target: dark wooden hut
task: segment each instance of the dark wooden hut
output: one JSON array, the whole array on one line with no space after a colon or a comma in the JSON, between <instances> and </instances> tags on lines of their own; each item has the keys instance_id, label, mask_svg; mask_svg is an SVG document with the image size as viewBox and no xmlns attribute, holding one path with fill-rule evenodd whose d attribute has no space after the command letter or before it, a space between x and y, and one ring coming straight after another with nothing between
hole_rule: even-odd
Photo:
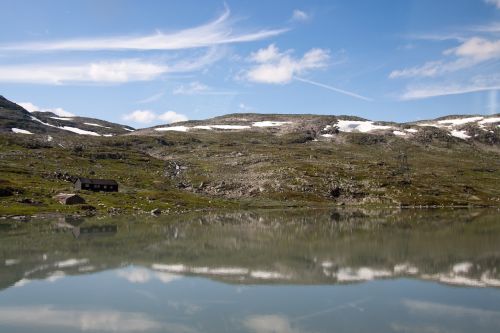
<instances>
[{"instance_id":1,"label":"dark wooden hut","mask_svg":"<svg viewBox=\"0 0 500 333\"><path fill-rule=\"evenodd\" d=\"M99 192L97 191L112 192L118 192L118 184L115 180L105 179L94 179L79 177L74 183L75 190L87 190L94 191Z\"/></svg>"}]
</instances>

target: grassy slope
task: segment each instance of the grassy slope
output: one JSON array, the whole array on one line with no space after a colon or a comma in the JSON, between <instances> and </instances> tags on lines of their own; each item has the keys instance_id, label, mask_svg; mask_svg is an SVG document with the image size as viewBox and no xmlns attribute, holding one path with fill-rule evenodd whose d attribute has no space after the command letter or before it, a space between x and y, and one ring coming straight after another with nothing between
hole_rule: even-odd
<instances>
[{"instance_id":1,"label":"grassy slope","mask_svg":"<svg viewBox=\"0 0 500 333\"><path fill-rule=\"evenodd\" d=\"M189 209L252 206L300 206L342 204L385 205L500 205L500 158L494 146L487 149L456 139L421 144L394 137L343 133L338 135L335 142L321 141L317 142L307 141L305 133L292 133L278 136L266 131L237 133L205 131L188 133L168 132L159 137L124 136L109 138L84 137L71 135L55 137L52 142L44 142L42 137L8 134L0 135L0 189L9 189L17 194L0 198L0 214L29 214L58 211L72 214L82 207L66 207L55 202L51 197L56 193L72 190L72 185L56 173L117 179L121 187L120 193L82 193L89 204L95 206L101 214L118 208L123 212L149 211L154 208L173 211ZM408 157L409 173L401 172L398 157L403 150ZM181 166L181 173L174 176L173 163ZM338 197L332 198L330 193L333 188L339 188ZM41 204L20 203L26 197Z\"/></svg>"}]
</instances>

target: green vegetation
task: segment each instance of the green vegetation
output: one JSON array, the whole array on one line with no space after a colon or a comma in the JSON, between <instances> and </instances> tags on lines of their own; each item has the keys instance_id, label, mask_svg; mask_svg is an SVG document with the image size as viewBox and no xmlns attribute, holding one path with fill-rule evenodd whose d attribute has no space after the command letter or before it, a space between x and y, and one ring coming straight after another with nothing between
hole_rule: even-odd
<instances>
[{"instance_id":1,"label":"green vegetation","mask_svg":"<svg viewBox=\"0 0 500 333\"><path fill-rule=\"evenodd\" d=\"M296 132L280 135L267 131L235 132L201 131L188 133L166 132L157 137L131 135L108 138L82 137L71 135L60 135L49 142L42 137L8 134L0 135L0 215L20 215L44 212L87 213L94 207L98 213L130 213L147 212L156 208L167 212L214 208L352 205L389 206L498 206L500 202L500 159L496 149L454 140L447 142L437 141L430 145L389 136L348 133L337 134L336 141L321 141L301 140L308 133ZM70 178L77 176L116 179L120 185L120 193L96 193L82 191L81 195L88 201L86 206L63 206L51 197L60 192L73 192ZM403 151L408 159L402 173L400 157Z\"/></svg>"}]
</instances>

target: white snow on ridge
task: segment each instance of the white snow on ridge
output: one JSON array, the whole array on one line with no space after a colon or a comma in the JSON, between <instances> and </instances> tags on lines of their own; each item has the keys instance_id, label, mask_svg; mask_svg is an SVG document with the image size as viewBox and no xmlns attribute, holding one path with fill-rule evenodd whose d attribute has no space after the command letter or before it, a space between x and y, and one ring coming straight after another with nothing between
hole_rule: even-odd
<instances>
[{"instance_id":1,"label":"white snow on ridge","mask_svg":"<svg viewBox=\"0 0 500 333\"><path fill-rule=\"evenodd\" d=\"M101 135L95 132L89 131L88 131L73 127L68 126L64 126L62 127L58 127L58 128L75 133L84 135L99 136Z\"/></svg>"},{"instance_id":2,"label":"white snow on ridge","mask_svg":"<svg viewBox=\"0 0 500 333\"><path fill-rule=\"evenodd\" d=\"M480 121L481 120L485 118L483 117L470 117L468 118L460 118L441 120L437 122L440 124L448 124L454 126L462 125L467 123Z\"/></svg>"},{"instance_id":3,"label":"white snow on ridge","mask_svg":"<svg viewBox=\"0 0 500 333\"><path fill-rule=\"evenodd\" d=\"M187 132L189 128L185 126L173 126L169 127L163 127L153 129L156 131L174 131L183 132Z\"/></svg>"},{"instance_id":4,"label":"white snow on ridge","mask_svg":"<svg viewBox=\"0 0 500 333\"><path fill-rule=\"evenodd\" d=\"M346 132L364 132L362 133L370 132L376 130L382 130L391 129L391 126L375 125L373 121L356 121L342 120L338 120L337 124L339 131Z\"/></svg>"},{"instance_id":5,"label":"white snow on ridge","mask_svg":"<svg viewBox=\"0 0 500 333\"><path fill-rule=\"evenodd\" d=\"M104 126L96 123L86 123L86 122L83 124L90 126L100 127L104 128L111 129L111 127Z\"/></svg>"},{"instance_id":6,"label":"white snow on ridge","mask_svg":"<svg viewBox=\"0 0 500 333\"><path fill-rule=\"evenodd\" d=\"M134 132L134 130L127 128L123 127L123 129L131 132Z\"/></svg>"},{"instance_id":7,"label":"white snow on ridge","mask_svg":"<svg viewBox=\"0 0 500 333\"><path fill-rule=\"evenodd\" d=\"M211 125L211 127L217 129L234 130L245 129L249 129L250 127L251 126L243 125Z\"/></svg>"},{"instance_id":8,"label":"white snow on ridge","mask_svg":"<svg viewBox=\"0 0 500 333\"><path fill-rule=\"evenodd\" d=\"M250 127L251 126L241 125L199 125L197 126L192 127L182 126L173 126L167 127L155 128L156 131L173 131L186 132L192 129L197 129L210 130L215 129L230 130L234 130L249 129Z\"/></svg>"},{"instance_id":9,"label":"white snow on ridge","mask_svg":"<svg viewBox=\"0 0 500 333\"><path fill-rule=\"evenodd\" d=\"M19 134L30 134L30 135L34 133L31 132L26 130L15 128L10 129L12 130L12 132Z\"/></svg>"},{"instance_id":10,"label":"white snow on ridge","mask_svg":"<svg viewBox=\"0 0 500 333\"><path fill-rule=\"evenodd\" d=\"M74 119L70 117L49 117L52 119L67 121L71 121Z\"/></svg>"},{"instance_id":11,"label":"white snow on ridge","mask_svg":"<svg viewBox=\"0 0 500 333\"><path fill-rule=\"evenodd\" d=\"M88 135L96 136L100 136L100 134L90 131L83 130L73 127L66 126L60 127L50 124L46 123L35 117L31 116L31 119L40 123L47 126L64 130L72 132L77 134Z\"/></svg>"},{"instance_id":12,"label":"white snow on ridge","mask_svg":"<svg viewBox=\"0 0 500 333\"><path fill-rule=\"evenodd\" d=\"M396 130L392 132L394 133L393 134L397 136L406 136L406 133L401 131Z\"/></svg>"},{"instance_id":13,"label":"white snow on ridge","mask_svg":"<svg viewBox=\"0 0 500 333\"><path fill-rule=\"evenodd\" d=\"M464 130L460 131L456 130L452 130L450 133L450 135L451 135L458 138L463 139L467 139L471 138Z\"/></svg>"},{"instance_id":14,"label":"white snow on ridge","mask_svg":"<svg viewBox=\"0 0 500 333\"><path fill-rule=\"evenodd\" d=\"M500 122L500 117L493 117L489 118L486 118L480 121L479 120L479 124L485 124Z\"/></svg>"},{"instance_id":15,"label":"white snow on ridge","mask_svg":"<svg viewBox=\"0 0 500 333\"><path fill-rule=\"evenodd\" d=\"M259 122L255 122L251 125L254 127L278 127L286 124L290 124L293 122L287 121L261 121Z\"/></svg>"}]
</instances>

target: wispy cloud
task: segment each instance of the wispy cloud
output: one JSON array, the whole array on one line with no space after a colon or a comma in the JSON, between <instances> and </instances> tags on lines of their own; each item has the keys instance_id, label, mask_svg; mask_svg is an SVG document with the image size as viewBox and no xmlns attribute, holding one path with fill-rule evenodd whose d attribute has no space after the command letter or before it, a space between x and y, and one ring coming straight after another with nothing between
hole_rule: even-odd
<instances>
[{"instance_id":1,"label":"wispy cloud","mask_svg":"<svg viewBox=\"0 0 500 333\"><path fill-rule=\"evenodd\" d=\"M165 92L160 92L145 98L138 101L136 102L139 104L147 104L156 101L160 99L164 96Z\"/></svg>"},{"instance_id":2,"label":"wispy cloud","mask_svg":"<svg viewBox=\"0 0 500 333\"><path fill-rule=\"evenodd\" d=\"M364 96L345 90L321 83L302 78L298 77L295 77L296 80L316 86L323 88L342 94L359 99L367 101L373 101L373 99Z\"/></svg>"},{"instance_id":3,"label":"wispy cloud","mask_svg":"<svg viewBox=\"0 0 500 333\"><path fill-rule=\"evenodd\" d=\"M252 82L272 84L286 84L291 82L294 76L303 74L314 69L319 69L327 67L330 58L328 50L316 48L308 51L300 58L296 58L291 55L292 51L281 52L273 43L266 48L258 50L257 52L251 54L249 61L257 63L245 73L245 78Z\"/></svg>"},{"instance_id":4,"label":"wispy cloud","mask_svg":"<svg viewBox=\"0 0 500 333\"><path fill-rule=\"evenodd\" d=\"M262 40L285 33L289 29L265 29L254 31L237 33L230 20L230 10L226 7L225 11L219 17L212 21L202 25L170 33L156 32L155 34L140 36L123 36L100 38L74 39L55 41L47 41L27 43L19 43L0 46L0 50L29 51L33 52L46 51L85 51L108 50L178 50L214 46L223 44L240 43Z\"/></svg>"},{"instance_id":5,"label":"wispy cloud","mask_svg":"<svg viewBox=\"0 0 500 333\"><path fill-rule=\"evenodd\" d=\"M133 81L144 81L151 80L169 71L169 67L165 65L134 59L128 59L117 61L104 61L81 64L65 65L43 64L11 65L0 66L0 82L23 83L50 84L84 83L84 82L105 83L121 83Z\"/></svg>"},{"instance_id":6,"label":"wispy cloud","mask_svg":"<svg viewBox=\"0 0 500 333\"><path fill-rule=\"evenodd\" d=\"M143 124L149 124L156 121L162 121L166 123L172 123L184 121L188 121L188 117L182 114L177 113L171 110L161 114L158 114L150 110L136 110L123 116L123 120Z\"/></svg>"},{"instance_id":7,"label":"wispy cloud","mask_svg":"<svg viewBox=\"0 0 500 333\"><path fill-rule=\"evenodd\" d=\"M311 16L311 15L302 10L296 9L295 9L292 14L291 20L293 21L300 22L304 22L310 20Z\"/></svg>"},{"instance_id":8,"label":"wispy cloud","mask_svg":"<svg viewBox=\"0 0 500 333\"><path fill-rule=\"evenodd\" d=\"M496 8L500 9L500 0L485 0L486 3L489 4L496 6Z\"/></svg>"},{"instance_id":9,"label":"wispy cloud","mask_svg":"<svg viewBox=\"0 0 500 333\"><path fill-rule=\"evenodd\" d=\"M205 68L221 59L226 51L222 48L211 47L200 55L190 55L184 59L178 60L171 60L168 64L163 62L137 58L72 64L47 64L41 63L17 65L6 65L0 66L0 82L43 84L61 85L86 83L105 84L118 84L137 81L149 81L157 79L166 74L194 72Z\"/></svg>"},{"instance_id":10,"label":"wispy cloud","mask_svg":"<svg viewBox=\"0 0 500 333\"><path fill-rule=\"evenodd\" d=\"M172 94L177 95L234 95L238 93L231 91L217 90L204 84L197 81L193 81L188 84L179 86L175 88L172 92Z\"/></svg>"},{"instance_id":11,"label":"wispy cloud","mask_svg":"<svg viewBox=\"0 0 500 333\"><path fill-rule=\"evenodd\" d=\"M458 46L454 48L448 49L443 52L444 56L453 57L440 60L427 62L423 65L414 67L407 68L400 70L393 70L388 77L393 79L398 78L429 77L433 77L469 68L489 60L500 58L500 40L490 40L478 37L473 37L464 41Z\"/></svg>"},{"instance_id":12,"label":"wispy cloud","mask_svg":"<svg viewBox=\"0 0 500 333\"><path fill-rule=\"evenodd\" d=\"M431 84L408 87L404 93L400 97L401 100L415 100L443 96L465 94L486 91L500 90L500 77L496 76L491 76L487 77L479 76L465 83L451 83Z\"/></svg>"}]
</instances>

